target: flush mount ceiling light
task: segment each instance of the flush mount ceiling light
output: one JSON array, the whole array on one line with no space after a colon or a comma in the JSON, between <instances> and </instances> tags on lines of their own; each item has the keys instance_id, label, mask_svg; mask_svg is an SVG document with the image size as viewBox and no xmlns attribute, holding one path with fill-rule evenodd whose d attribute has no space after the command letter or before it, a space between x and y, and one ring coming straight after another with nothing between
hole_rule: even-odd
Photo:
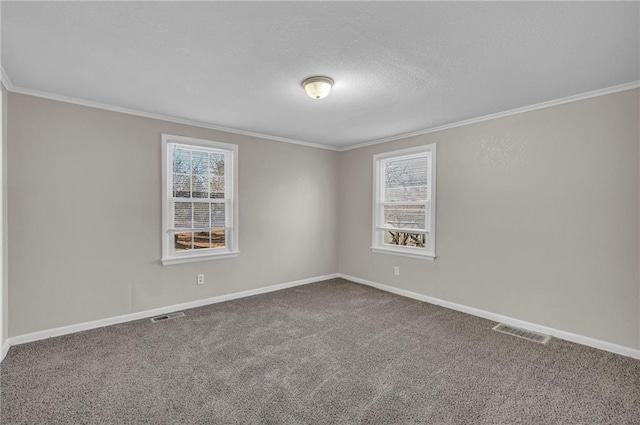
<instances>
[{"instance_id":1,"label":"flush mount ceiling light","mask_svg":"<svg viewBox=\"0 0 640 425\"><path fill-rule=\"evenodd\" d=\"M320 99L326 97L330 92L334 82L331 78L322 76L314 76L307 79L303 81L302 85L309 97L316 99Z\"/></svg>"}]
</instances>

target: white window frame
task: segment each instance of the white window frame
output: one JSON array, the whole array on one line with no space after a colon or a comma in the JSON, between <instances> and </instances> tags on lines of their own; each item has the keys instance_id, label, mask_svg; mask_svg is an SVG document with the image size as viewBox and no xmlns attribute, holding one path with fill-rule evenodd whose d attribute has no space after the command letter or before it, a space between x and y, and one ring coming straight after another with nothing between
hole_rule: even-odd
<instances>
[{"instance_id":1,"label":"white window frame","mask_svg":"<svg viewBox=\"0 0 640 425\"><path fill-rule=\"evenodd\" d=\"M161 261L163 265L167 265L236 257L239 253L238 206L238 145L181 136L162 134L162 256ZM226 195L225 202L228 206L226 218L226 248L208 248L179 252L173 252L172 247L174 242L172 232L176 231L170 227L171 212L170 207L173 197L173 149L177 145L181 145L188 149L194 149L203 148L209 151L218 151L225 154L225 191Z\"/></svg>"},{"instance_id":2,"label":"white window frame","mask_svg":"<svg viewBox=\"0 0 640 425\"><path fill-rule=\"evenodd\" d=\"M377 154L373 156L373 199L372 242L371 251L380 253L404 256L414 258L432 260L436 258L435 252L436 232L436 143L412 148ZM425 155L429 160L428 189L430 194L429 203L430 218L428 228L415 231L415 233L427 233L427 242L424 248L384 244L384 230L395 230L384 225L383 207L384 191L384 169L383 165L386 161L393 160L410 159ZM404 231L414 232L414 229L396 229Z\"/></svg>"}]
</instances>

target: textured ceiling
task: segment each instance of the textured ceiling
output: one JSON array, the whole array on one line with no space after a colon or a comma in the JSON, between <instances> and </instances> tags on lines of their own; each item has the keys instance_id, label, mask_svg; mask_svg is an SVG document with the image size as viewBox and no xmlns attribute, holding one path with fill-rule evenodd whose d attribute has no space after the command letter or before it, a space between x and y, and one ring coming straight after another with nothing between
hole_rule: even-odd
<instances>
[{"instance_id":1,"label":"textured ceiling","mask_svg":"<svg viewBox=\"0 0 640 425\"><path fill-rule=\"evenodd\" d=\"M273 2L131 2L2 2L2 64L14 86L263 134L340 147L406 133L572 95L639 80L639 3L544 2L540 3L324 2L277 3ZM320 101L308 98L299 84L303 79L317 74L330 76L336 81L332 95Z\"/></svg>"}]
</instances>

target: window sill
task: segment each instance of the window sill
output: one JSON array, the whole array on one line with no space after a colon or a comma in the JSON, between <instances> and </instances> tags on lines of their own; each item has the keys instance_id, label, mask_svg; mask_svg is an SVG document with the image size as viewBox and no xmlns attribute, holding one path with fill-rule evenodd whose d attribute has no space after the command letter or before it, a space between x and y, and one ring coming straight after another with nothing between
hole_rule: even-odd
<instances>
[{"instance_id":1,"label":"window sill","mask_svg":"<svg viewBox=\"0 0 640 425\"><path fill-rule=\"evenodd\" d=\"M170 265L203 261L216 260L221 259L225 259L237 257L240 251L226 251L223 253L209 254L193 256L178 257L168 258L161 259L162 265Z\"/></svg>"},{"instance_id":2,"label":"window sill","mask_svg":"<svg viewBox=\"0 0 640 425\"><path fill-rule=\"evenodd\" d=\"M398 249L382 247L375 247L371 246L371 251L377 253L388 254L413 258L433 261L436 257L431 253L426 252L422 253L423 252L410 251L402 249Z\"/></svg>"}]
</instances>

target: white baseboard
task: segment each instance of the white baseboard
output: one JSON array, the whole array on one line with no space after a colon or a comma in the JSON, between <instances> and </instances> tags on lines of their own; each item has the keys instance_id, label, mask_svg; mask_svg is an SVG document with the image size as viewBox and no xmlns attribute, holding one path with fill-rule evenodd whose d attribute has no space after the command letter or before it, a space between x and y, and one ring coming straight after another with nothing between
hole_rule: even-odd
<instances>
[{"instance_id":1,"label":"white baseboard","mask_svg":"<svg viewBox=\"0 0 640 425\"><path fill-rule=\"evenodd\" d=\"M7 338L2 345L0 353L0 362L4 359L10 347L10 342Z\"/></svg>"},{"instance_id":2,"label":"white baseboard","mask_svg":"<svg viewBox=\"0 0 640 425\"><path fill-rule=\"evenodd\" d=\"M341 278L376 288L388 292L437 305L493 321L531 330L552 336L561 339L633 358L640 359L640 350L536 324L467 306L428 296L340 273L334 273L255 289L173 305L114 317L15 336L7 339L2 346L0 361L3 360L11 346L102 327L151 317L168 313L222 302L280 290L324 280L335 278Z\"/></svg>"},{"instance_id":3,"label":"white baseboard","mask_svg":"<svg viewBox=\"0 0 640 425\"><path fill-rule=\"evenodd\" d=\"M189 309L222 302L280 290L284 289L339 277L337 273L299 280L245 291L177 304L118 316L114 317L66 326L15 336L7 339L3 346L0 361L4 358L10 347L17 345L49 338L107 326L151 317L181 310Z\"/></svg>"},{"instance_id":4,"label":"white baseboard","mask_svg":"<svg viewBox=\"0 0 640 425\"><path fill-rule=\"evenodd\" d=\"M382 284L370 281L352 276L339 273L338 276L344 279L376 288L388 292L437 305L483 318L496 322L503 323L513 326L526 329L553 336L553 337L633 358L640 359L640 350L564 331L528 322L475 308L451 302L428 296Z\"/></svg>"}]
</instances>

